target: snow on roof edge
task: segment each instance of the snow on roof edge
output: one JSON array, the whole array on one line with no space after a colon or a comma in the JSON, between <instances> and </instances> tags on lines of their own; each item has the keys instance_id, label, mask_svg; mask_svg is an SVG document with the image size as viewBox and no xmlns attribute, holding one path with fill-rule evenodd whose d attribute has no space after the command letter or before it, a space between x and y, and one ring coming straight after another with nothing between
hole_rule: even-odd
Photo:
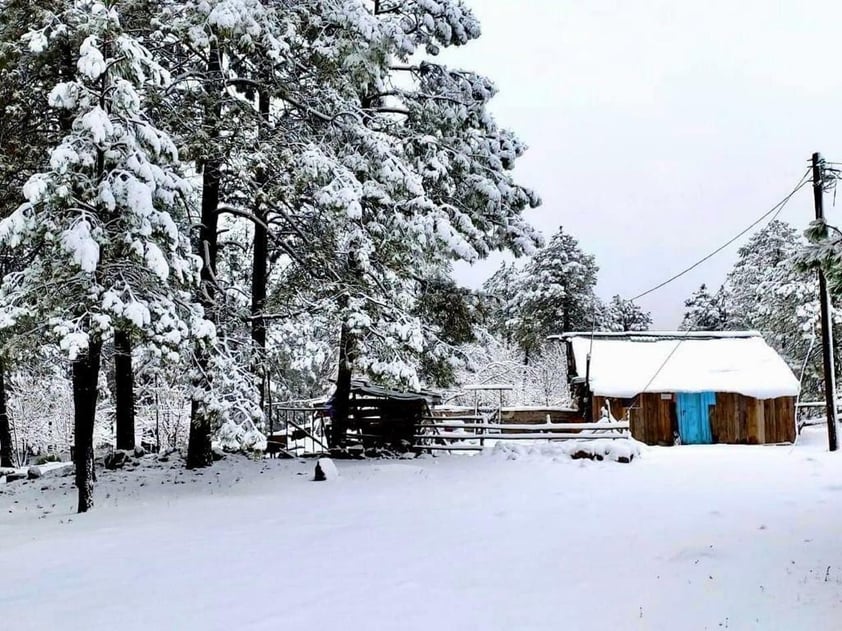
<instances>
[{"instance_id":1,"label":"snow on roof edge","mask_svg":"<svg viewBox=\"0 0 842 631\"><path fill-rule=\"evenodd\" d=\"M625 332L593 331L569 332L547 336L548 340L565 340L577 338L639 338L666 339L679 339L683 338L694 339L741 339L757 337L762 337L761 333L755 330L737 331L653 331L629 331Z\"/></svg>"}]
</instances>

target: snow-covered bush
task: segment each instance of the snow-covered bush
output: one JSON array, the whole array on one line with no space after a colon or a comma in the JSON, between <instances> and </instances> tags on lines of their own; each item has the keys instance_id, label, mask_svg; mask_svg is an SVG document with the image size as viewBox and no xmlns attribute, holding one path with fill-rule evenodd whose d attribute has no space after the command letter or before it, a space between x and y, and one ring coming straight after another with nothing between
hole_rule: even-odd
<instances>
[{"instance_id":1,"label":"snow-covered bush","mask_svg":"<svg viewBox=\"0 0 842 631\"><path fill-rule=\"evenodd\" d=\"M266 438L254 425L249 419L239 423L228 419L218 430L215 437L214 445L226 452L262 452L266 450L267 444Z\"/></svg>"}]
</instances>

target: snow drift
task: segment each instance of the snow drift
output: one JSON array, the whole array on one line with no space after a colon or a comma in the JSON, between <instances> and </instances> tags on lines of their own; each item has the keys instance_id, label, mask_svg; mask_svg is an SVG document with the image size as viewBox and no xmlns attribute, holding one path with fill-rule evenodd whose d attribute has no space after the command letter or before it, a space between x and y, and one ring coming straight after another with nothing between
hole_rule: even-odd
<instances>
[{"instance_id":1,"label":"snow drift","mask_svg":"<svg viewBox=\"0 0 842 631\"><path fill-rule=\"evenodd\" d=\"M540 457L554 460L583 458L628 463L641 455L641 443L631 438L616 439L574 440L558 442L545 442L528 444L509 442L502 440L484 449L484 454L511 460L519 459L525 457Z\"/></svg>"}]
</instances>

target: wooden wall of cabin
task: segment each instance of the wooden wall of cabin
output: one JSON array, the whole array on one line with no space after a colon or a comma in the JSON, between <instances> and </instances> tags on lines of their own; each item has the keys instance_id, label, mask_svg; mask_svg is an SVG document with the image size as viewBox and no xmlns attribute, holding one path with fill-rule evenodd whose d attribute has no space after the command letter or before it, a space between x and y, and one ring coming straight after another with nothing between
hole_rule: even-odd
<instances>
[{"instance_id":1,"label":"wooden wall of cabin","mask_svg":"<svg viewBox=\"0 0 842 631\"><path fill-rule=\"evenodd\" d=\"M795 397L781 397L763 401L764 409L765 443L792 442L796 440L796 420Z\"/></svg>"},{"instance_id":2,"label":"wooden wall of cabin","mask_svg":"<svg viewBox=\"0 0 842 631\"><path fill-rule=\"evenodd\" d=\"M765 400L759 400L734 393L716 393L716 402L711 411L711 425L714 442L733 444L763 444L793 442L796 434L795 419L795 402L793 397L783 397Z\"/></svg>"},{"instance_id":3,"label":"wooden wall of cabin","mask_svg":"<svg viewBox=\"0 0 842 631\"><path fill-rule=\"evenodd\" d=\"M674 444L674 433L677 427L674 396L655 393L647 393L630 399L594 396L593 403L593 417L597 420L601 417L602 409L609 401L611 413L614 418L621 419L628 413L632 435L635 439L650 445L670 446Z\"/></svg>"},{"instance_id":4,"label":"wooden wall of cabin","mask_svg":"<svg viewBox=\"0 0 842 631\"><path fill-rule=\"evenodd\" d=\"M759 400L733 393L716 393L716 405L711 407L710 415L713 443L742 444L761 444L793 442L796 434L794 397L787 397L765 400ZM599 419L606 400L610 402L611 413L615 418L622 419L628 411L632 437L650 445L673 445L677 424L675 395L648 393L632 399L623 399L594 396L593 409L594 419Z\"/></svg>"}]
</instances>

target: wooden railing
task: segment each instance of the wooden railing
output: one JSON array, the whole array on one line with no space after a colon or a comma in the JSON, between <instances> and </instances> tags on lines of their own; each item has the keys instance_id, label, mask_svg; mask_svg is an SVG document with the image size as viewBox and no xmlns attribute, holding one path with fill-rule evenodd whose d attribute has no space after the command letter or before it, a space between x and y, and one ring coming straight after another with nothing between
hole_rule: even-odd
<instances>
[{"instance_id":1,"label":"wooden railing","mask_svg":"<svg viewBox=\"0 0 842 631\"><path fill-rule=\"evenodd\" d=\"M629 437L630 424L626 421L619 421L592 423L549 423L539 424L495 423L483 416L443 417L424 417L415 436L414 448L418 451L482 451L487 440L508 441L530 440L537 441L583 440L625 438Z\"/></svg>"}]
</instances>

